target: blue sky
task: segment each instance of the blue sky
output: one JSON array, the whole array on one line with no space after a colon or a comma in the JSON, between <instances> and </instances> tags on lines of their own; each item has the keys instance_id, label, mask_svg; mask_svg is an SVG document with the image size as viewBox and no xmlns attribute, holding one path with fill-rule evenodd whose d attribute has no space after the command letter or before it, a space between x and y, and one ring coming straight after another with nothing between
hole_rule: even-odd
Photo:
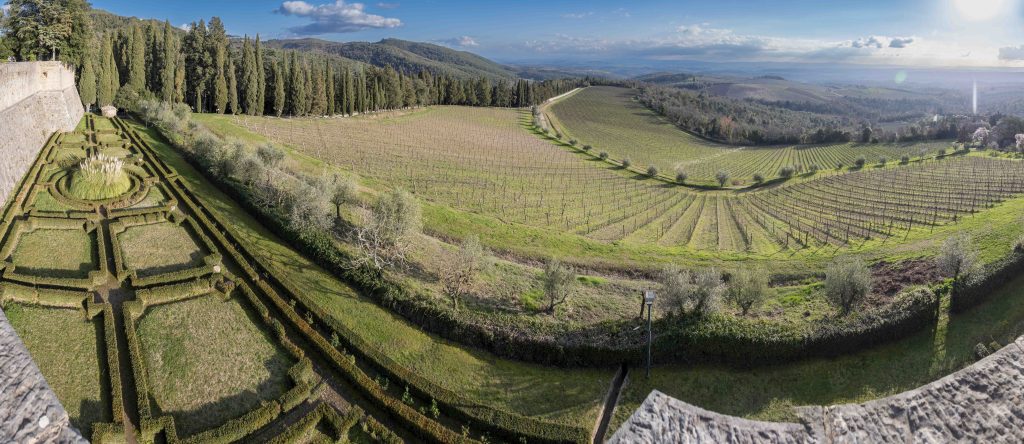
<instances>
[{"instance_id":1,"label":"blue sky","mask_svg":"<svg viewBox=\"0 0 1024 444\"><path fill-rule=\"evenodd\" d=\"M438 43L508 62L524 60L595 60L614 61L618 59L807 62L916 65L925 66L1024 66L1024 17L1020 0L920 0L746 1L732 0L617 2L609 1L494 1L438 0L363 2L317 0L295 1L195 1L93 0L93 6L120 14L167 19L177 26L215 15L222 17L231 35L260 34L266 38L288 38L309 36L342 41L374 41L389 37Z\"/></svg>"}]
</instances>

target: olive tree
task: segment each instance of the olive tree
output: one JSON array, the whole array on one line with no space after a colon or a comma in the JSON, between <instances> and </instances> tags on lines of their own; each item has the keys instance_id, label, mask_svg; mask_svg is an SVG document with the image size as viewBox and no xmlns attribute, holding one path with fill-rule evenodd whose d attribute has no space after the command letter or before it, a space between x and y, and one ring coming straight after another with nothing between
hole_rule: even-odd
<instances>
[{"instance_id":1,"label":"olive tree","mask_svg":"<svg viewBox=\"0 0 1024 444\"><path fill-rule=\"evenodd\" d=\"M379 198L370 210L363 224L355 230L356 242L362 253L362 262L368 262L377 269L402 263L413 239L421 230L422 225L420 204L412 195L401 189L394 189Z\"/></svg>"},{"instance_id":2,"label":"olive tree","mask_svg":"<svg viewBox=\"0 0 1024 444\"><path fill-rule=\"evenodd\" d=\"M557 259L550 259L545 264L542 276L543 289L545 296L549 301L547 312L554 313L555 307L564 303L572 293L576 278L575 271L569 266L563 264Z\"/></svg>"},{"instance_id":3,"label":"olive tree","mask_svg":"<svg viewBox=\"0 0 1024 444\"><path fill-rule=\"evenodd\" d=\"M335 174L330 181L330 201L336 208L336 216L340 221L341 217L341 206L351 202L355 197L357 189L357 184L352 178Z\"/></svg>"},{"instance_id":4,"label":"olive tree","mask_svg":"<svg viewBox=\"0 0 1024 444\"><path fill-rule=\"evenodd\" d=\"M726 300L734 304L740 308L743 315L746 316L750 309L762 303L767 296L769 288L769 275L766 269L762 267L755 267L757 268L741 269L732 275L726 295Z\"/></svg>"},{"instance_id":5,"label":"olive tree","mask_svg":"<svg viewBox=\"0 0 1024 444\"><path fill-rule=\"evenodd\" d=\"M729 173L725 171L718 171L715 177L718 182L720 187L724 187L725 185L728 181L730 177Z\"/></svg>"},{"instance_id":6,"label":"olive tree","mask_svg":"<svg viewBox=\"0 0 1024 444\"><path fill-rule=\"evenodd\" d=\"M688 177L687 173L683 170L677 170L676 173L676 181L680 184L685 184L686 181Z\"/></svg>"},{"instance_id":7,"label":"olive tree","mask_svg":"<svg viewBox=\"0 0 1024 444\"><path fill-rule=\"evenodd\" d=\"M848 313L862 301L866 298L870 290L872 282L871 272L862 260L854 258L836 259L827 267L824 287L827 299L835 306L841 309L844 314Z\"/></svg>"},{"instance_id":8,"label":"olive tree","mask_svg":"<svg viewBox=\"0 0 1024 444\"><path fill-rule=\"evenodd\" d=\"M946 239L941 248L937 261L940 272L953 279L954 289L959 289L965 281L971 278L978 267L978 256L970 236L961 232Z\"/></svg>"},{"instance_id":9,"label":"olive tree","mask_svg":"<svg viewBox=\"0 0 1024 444\"><path fill-rule=\"evenodd\" d=\"M716 269L711 268L692 273L673 266L663 270L659 277L659 282L662 287L662 291L667 301L681 312L691 311L698 314L707 314L717 310L726 287L721 280L721 275Z\"/></svg>"},{"instance_id":10,"label":"olive tree","mask_svg":"<svg viewBox=\"0 0 1024 444\"><path fill-rule=\"evenodd\" d=\"M471 235L463 240L458 250L449 257L445 258L440 271L440 279L444 293L450 297L454 309L458 308L460 298L469 292L478 274L486 264L486 255L477 235Z\"/></svg>"}]
</instances>

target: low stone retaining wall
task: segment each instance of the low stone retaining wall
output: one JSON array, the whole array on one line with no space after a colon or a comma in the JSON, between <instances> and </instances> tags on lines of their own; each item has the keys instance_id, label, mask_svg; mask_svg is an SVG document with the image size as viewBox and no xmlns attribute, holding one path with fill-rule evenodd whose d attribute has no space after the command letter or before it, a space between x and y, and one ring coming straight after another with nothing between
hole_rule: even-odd
<instances>
[{"instance_id":1,"label":"low stone retaining wall","mask_svg":"<svg viewBox=\"0 0 1024 444\"><path fill-rule=\"evenodd\" d=\"M675 399L657 391L652 392L640 407L608 442L615 443L703 442L728 443L776 442L781 443L946 442L1024 442L1024 335L1013 343L968 367L922 387L889 397L859 404L801 407L797 409L802 423L776 423L750 420L711 412Z\"/></svg>"}]
</instances>

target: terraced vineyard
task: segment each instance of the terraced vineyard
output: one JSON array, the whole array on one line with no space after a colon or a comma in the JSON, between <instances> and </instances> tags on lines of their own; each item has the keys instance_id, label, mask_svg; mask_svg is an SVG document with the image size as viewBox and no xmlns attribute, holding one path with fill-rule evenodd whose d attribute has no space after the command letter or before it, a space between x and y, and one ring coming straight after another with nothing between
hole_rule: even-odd
<instances>
[{"instance_id":1,"label":"terraced vineyard","mask_svg":"<svg viewBox=\"0 0 1024 444\"><path fill-rule=\"evenodd\" d=\"M1020 161L972 157L933 159L884 168L866 168L844 174L821 174L810 180L749 191L700 191L651 179L608 164L569 147L555 145L524 130L526 111L444 107L350 119L283 119L232 117L237 125L329 163L347 168L385 185L404 187L426 199L506 221L547 228L606 242L621 241L703 251L768 253L829 245L844 246L870 239L904 236L910 231L950 223L1023 192L1024 170ZM788 148L775 151L792 154L805 148Z\"/></svg>"},{"instance_id":2,"label":"terraced vineyard","mask_svg":"<svg viewBox=\"0 0 1024 444\"><path fill-rule=\"evenodd\" d=\"M606 151L613 160L628 158L643 169L651 164L672 175L677 170L685 171L694 183L713 184L717 172L724 171L738 184L751 184L755 173L767 178L775 177L784 166L806 170L815 165L822 169L835 169L841 166L850 167L862 156L869 165L877 163L882 156L892 163L904 156L917 158L935 155L941 149L950 149L950 142L937 142L894 144L838 144L805 146L761 147L741 147L716 144L685 133L650 110L632 99L632 89L599 86L586 88L549 106L547 114L566 138L576 139L582 144L592 145L595 152Z\"/></svg>"}]
</instances>

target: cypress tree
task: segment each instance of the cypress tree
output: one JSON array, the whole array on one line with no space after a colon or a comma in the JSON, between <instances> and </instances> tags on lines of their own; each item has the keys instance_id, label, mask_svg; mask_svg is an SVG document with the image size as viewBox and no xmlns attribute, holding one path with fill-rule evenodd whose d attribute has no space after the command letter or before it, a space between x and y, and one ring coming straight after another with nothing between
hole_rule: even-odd
<instances>
[{"instance_id":1,"label":"cypress tree","mask_svg":"<svg viewBox=\"0 0 1024 444\"><path fill-rule=\"evenodd\" d=\"M138 27L132 27L130 37L126 46L128 58L128 81L126 85L134 91L140 93L145 90L145 37L142 33L142 28Z\"/></svg>"},{"instance_id":2,"label":"cypress tree","mask_svg":"<svg viewBox=\"0 0 1024 444\"><path fill-rule=\"evenodd\" d=\"M314 97L311 93L312 89L311 68L304 58L301 67L303 83L304 100L302 110L303 108L303 115L308 115L312 109L313 105Z\"/></svg>"},{"instance_id":3,"label":"cypress tree","mask_svg":"<svg viewBox=\"0 0 1024 444\"><path fill-rule=\"evenodd\" d=\"M266 69L264 64L264 60L262 47L259 34L257 34L255 41L255 67L257 83L256 87L257 95L257 107L255 115L263 115L265 112L266 96Z\"/></svg>"},{"instance_id":4,"label":"cypress tree","mask_svg":"<svg viewBox=\"0 0 1024 444\"><path fill-rule=\"evenodd\" d=\"M274 91L273 95L274 101L273 110L276 116L280 118L283 114L285 109L285 92L284 71L282 67L285 62L283 60L274 64L273 72L274 86Z\"/></svg>"},{"instance_id":5,"label":"cypress tree","mask_svg":"<svg viewBox=\"0 0 1024 444\"><path fill-rule=\"evenodd\" d=\"M97 77L95 73L94 63L88 56L90 52L86 52L86 57L83 62L83 66L79 81L79 94L83 105L87 113L90 109L92 104L96 103L97 89Z\"/></svg>"},{"instance_id":6,"label":"cypress tree","mask_svg":"<svg viewBox=\"0 0 1024 444\"><path fill-rule=\"evenodd\" d=\"M324 70L316 66L316 61L310 71L311 97L310 111L312 115L319 116L325 115L327 110L327 101L326 86L324 76Z\"/></svg>"},{"instance_id":7,"label":"cypress tree","mask_svg":"<svg viewBox=\"0 0 1024 444\"><path fill-rule=\"evenodd\" d=\"M176 63L178 58L177 53L177 42L169 22L165 20L163 38L164 38L163 47L162 65L160 71L160 86L161 84L160 96L163 101L170 102L175 101L175 79Z\"/></svg>"},{"instance_id":8,"label":"cypress tree","mask_svg":"<svg viewBox=\"0 0 1024 444\"><path fill-rule=\"evenodd\" d=\"M288 101L290 114L296 116L301 116L305 114L306 93L305 88L305 79L302 67L299 62L297 54L292 52L289 87Z\"/></svg>"},{"instance_id":9,"label":"cypress tree","mask_svg":"<svg viewBox=\"0 0 1024 444\"><path fill-rule=\"evenodd\" d=\"M97 106L104 106L112 104L115 95L120 86L117 66L114 59L113 46L113 35L103 37L104 42L101 57L101 68L98 81L97 102Z\"/></svg>"},{"instance_id":10,"label":"cypress tree","mask_svg":"<svg viewBox=\"0 0 1024 444\"><path fill-rule=\"evenodd\" d=\"M343 93L344 97L344 113L351 116L355 110L354 103L355 105L355 96L353 84L353 72L347 67L346 67L343 80L344 84L344 89Z\"/></svg>"},{"instance_id":11,"label":"cypress tree","mask_svg":"<svg viewBox=\"0 0 1024 444\"><path fill-rule=\"evenodd\" d=\"M241 81L242 99L245 113L249 115L257 115L259 110L258 105L259 96L258 93L258 85L259 85L255 54L252 46L248 37L244 37L242 55L243 59L242 64L242 77Z\"/></svg>"},{"instance_id":12,"label":"cypress tree","mask_svg":"<svg viewBox=\"0 0 1024 444\"><path fill-rule=\"evenodd\" d=\"M220 114L224 114L226 110L229 101L229 97L227 79L225 74L226 56L226 48L222 47L218 47L215 51L215 63L216 75L214 81L214 98L216 107L215 111Z\"/></svg>"},{"instance_id":13,"label":"cypress tree","mask_svg":"<svg viewBox=\"0 0 1024 444\"><path fill-rule=\"evenodd\" d=\"M185 56L182 52L178 52L175 62L174 81L174 96L173 101L181 103L185 102L186 92L186 69Z\"/></svg>"},{"instance_id":14,"label":"cypress tree","mask_svg":"<svg viewBox=\"0 0 1024 444\"><path fill-rule=\"evenodd\" d=\"M336 112L336 90L335 85L334 70L328 61L325 65L325 71L326 80L325 78L326 90L326 111L327 115L334 115Z\"/></svg>"},{"instance_id":15,"label":"cypress tree","mask_svg":"<svg viewBox=\"0 0 1024 444\"><path fill-rule=\"evenodd\" d=\"M204 112L203 102L206 91L207 75L206 29L204 21L200 20L198 24L193 23L184 43L183 52L186 56L186 64L188 68L185 72L186 76L187 95L196 112Z\"/></svg>"},{"instance_id":16,"label":"cypress tree","mask_svg":"<svg viewBox=\"0 0 1024 444\"><path fill-rule=\"evenodd\" d=\"M235 64L229 54L226 70L227 74L228 104L231 114L235 115L240 114L239 110L238 89Z\"/></svg>"}]
</instances>

